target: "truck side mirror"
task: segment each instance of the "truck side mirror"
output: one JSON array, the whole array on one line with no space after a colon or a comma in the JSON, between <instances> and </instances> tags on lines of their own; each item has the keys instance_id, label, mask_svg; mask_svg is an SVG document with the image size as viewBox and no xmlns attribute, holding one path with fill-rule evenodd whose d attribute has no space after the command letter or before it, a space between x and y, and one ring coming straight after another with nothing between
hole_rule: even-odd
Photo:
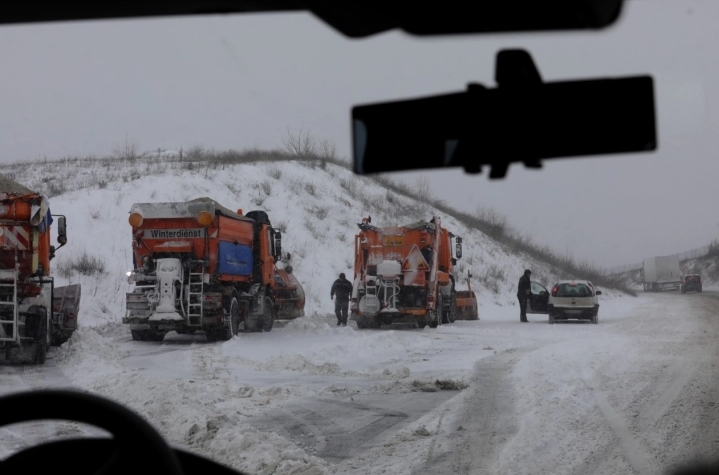
<instances>
[{"instance_id":1,"label":"truck side mirror","mask_svg":"<svg viewBox=\"0 0 719 475\"><path fill-rule=\"evenodd\" d=\"M66 220L65 216L60 216L58 219L58 235L57 242L64 246L67 242L67 235Z\"/></svg>"},{"instance_id":2,"label":"truck side mirror","mask_svg":"<svg viewBox=\"0 0 719 475\"><path fill-rule=\"evenodd\" d=\"M49 258L51 261L55 256L56 247L54 245L50 245L50 249Z\"/></svg>"},{"instance_id":3,"label":"truck side mirror","mask_svg":"<svg viewBox=\"0 0 719 475\"><path fill-rule=\"evenodd\" d=\"M462 237L457 236L453 239L455 239L455 255L456 259L460 259L462 256L462 244L463 240Z\"/></svg>"},{"instance_id":4,"label":"truck side mirror","mask_svg":"<svg viewBox=\"0 0 719 475\"><path fill-rule=\"evenodd\" d=\"M274 235L275 244L274 242L275 250L275 256L277 259L281 259L282 254L281 237L281 233L279 230L275 230Z\"/></svg>"}]
</instances>

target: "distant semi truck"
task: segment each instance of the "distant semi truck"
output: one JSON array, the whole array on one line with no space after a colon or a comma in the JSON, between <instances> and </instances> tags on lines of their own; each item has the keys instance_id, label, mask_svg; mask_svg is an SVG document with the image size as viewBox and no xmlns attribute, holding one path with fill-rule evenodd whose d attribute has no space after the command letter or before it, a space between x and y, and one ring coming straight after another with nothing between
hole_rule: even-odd
<instances>
[{"instance_id":1,"label":"distant semi truck","mask_svg":"<svg viewBox=\"0 0 719 475\"><path fill-rule=\"evenodd\" d=\"M682 280L682 274L678 256L665 256L645 258L642 272L643 276L643 284L645 292L646 291L676 290L680 288Z\"/></svg>"}]
</instances>

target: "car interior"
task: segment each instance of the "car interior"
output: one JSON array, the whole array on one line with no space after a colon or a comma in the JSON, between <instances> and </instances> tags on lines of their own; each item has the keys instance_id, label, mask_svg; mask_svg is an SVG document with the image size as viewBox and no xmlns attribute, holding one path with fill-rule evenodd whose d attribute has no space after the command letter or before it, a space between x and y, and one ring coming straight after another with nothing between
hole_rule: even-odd
<instances>
[{"instance_id":1,"label":"car interior","mask_svg":"<svg viewBox=\"0 0 719 475\"><path fill-rule=\"evenodd\" d=\"M498 51L495 64L496 88L474 83L441 94L369 104L357 104L347 115L352 134L353 167L356 174L370 174L404 170L459 168L476 175L488 166L490 179L504 179L511 163L520 163L529 168L541 168L543 160L566 159L582 156L650 152L658 147L654 83L650 75L553 81L544 81L530 53L520 48ZM525 32L595 30L609 28L621 17L624 0L581 0L465 2L450 0L444 2L291 0L250 1L246 0L111 2L9 2L0 6L0 26L26 23L212 14L249 14L263 12L308 11L348 38L362 38L396 29L421 38L436 38L446 35L516 34ZM238 473L209 459L170 446L144 418L120 404L83 391L43 389L0 396L0 427L28 421L57 419L86 423L108 431L112 438L74 439L51 442L20 451L0 462L1 474L64 472L82 474L150 473L157 475ZM593 292L587 286L560 284L557 297L591 297ZM692 473L719 473L713 465L697 465Z\"/></svg>"}]
</instances>

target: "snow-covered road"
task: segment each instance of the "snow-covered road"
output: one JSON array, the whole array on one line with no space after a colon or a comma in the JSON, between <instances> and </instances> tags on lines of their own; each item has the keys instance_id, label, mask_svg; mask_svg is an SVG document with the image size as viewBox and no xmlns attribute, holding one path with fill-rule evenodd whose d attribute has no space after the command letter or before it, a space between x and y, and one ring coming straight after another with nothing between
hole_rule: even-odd
<instances>
[{"instance_id":1,"label":"snow-covered road","mask_svg":"<svg viewBox=\"0 0 719 475\"><path fill-rule=\"evenodd\" d=\"M99 393L124 403L144 415L173 443L249 473L608 473L660 473L679 462L719 454L719 291L698 294L641 294L638 298L616 297L602 302L599 325L585 324L547 325L544 316L530 316L530 324L520 324L513 306L486 308L479 322L459 322L436 329L359 330L330 326L333 317L306 317L263 334L243 335L223 344L207 344L202 336L168 335L164 344L131 341L127 328L115 325L82 329L41 368L0 366L0 393L35 387L71 385ZM0 430L0 458L39 437L58 436L86 428L29 425Z\"/></svg>"}]
</instances>

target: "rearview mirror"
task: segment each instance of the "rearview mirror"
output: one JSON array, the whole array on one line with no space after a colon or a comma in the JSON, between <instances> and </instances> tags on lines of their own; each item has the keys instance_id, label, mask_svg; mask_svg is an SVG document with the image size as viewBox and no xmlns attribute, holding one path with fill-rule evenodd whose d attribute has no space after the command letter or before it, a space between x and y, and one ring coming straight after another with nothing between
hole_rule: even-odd
<instances>
[{"instance_id":1,"label":"rearview mirror","mask_svg":"<svg viewBox=\"0 0 719 475\"><path fill-rule=\"evenodd\" d=\"M460 259L462 256L462 247L461 243L457 242L456 245L455 254L457 259Z\"/></svg>"},{"instance_id":2,"label":"rearview mirror","mask_svg":"<svg viewBox=\"0 0 719 475\"><path fill-rule=\"evenodd\" d=\"M543 159L591 155L651 151L657 148L653 79L649 76L553 82L544 83L529 53L522 50L502 50L497 55L495 76L498 88L490 89L478 84L470 84L467 91L423 98L356 106L352 110L353 156L355 173L362 174L449 167L463 167L468 173L480 173L483 165L491 165L490 178L503 178L510 164L520 162L531 168L539 168Z\"/></svg>"},{"instance_id":3,"label":"rearview mirror","mask_svg":"<svg viewBox=\"0 0 719 475\"><path fill-rule=\"evenodd\" d=\"M600 290L596 291L596 294L597 296L602 295L602 291L598 291Z\"/></svg>"}]
</instances>

